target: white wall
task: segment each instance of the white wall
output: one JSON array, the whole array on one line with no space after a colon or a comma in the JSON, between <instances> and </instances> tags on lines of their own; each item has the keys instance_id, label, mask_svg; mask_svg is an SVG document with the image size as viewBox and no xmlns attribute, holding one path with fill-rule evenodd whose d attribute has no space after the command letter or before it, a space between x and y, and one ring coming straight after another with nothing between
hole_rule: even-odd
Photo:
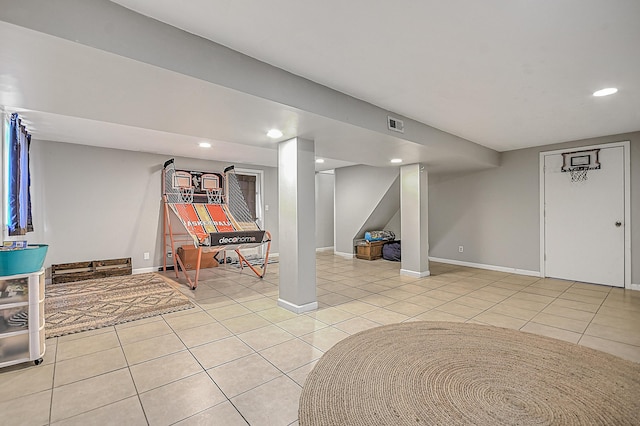
<instances>
[{"instance_id":1,"label":"white wall","mask_svg":"<svg viewBox=\"0 0 640 426\"><path fill-rule=\"evenodd\" d=\"M325 173L316 173L315 178L315 191L316 197L315 201L316 207L316 248L320 248L333 247L334 243L334 186L335 180L333 174Z\"/></svg>"},{"instance_id":2,"label":"white wall","mask_svg":"<svg viewBox=\"0 0 640 426\"><path fill-rule=\"evenodd\" d=\"M513 151L503 153L502 166L487 171L461 175L430 176L429 201L430 256L533 271L539 270L539 237L538 159L535 153L523 156ZM459 245L464 247L464 253L457 252Z\"/></svg>"},{"instance_id":3,"label":"white wall","mask_svg":"<svg viewBox=\"0 0 640 426\"><path fill-rule=\"evenodd\" d=\"M506 152L502 153L501 167L468 174L440 175L429 176L429 208L430 256L435 257L539 272L540 260L539 175L539 153L545 151L629 140L631 144L631 155L632 283L640 284L640 178L640 131L628 134L616 135ZM464 245L464 253L458 253L458 245Z\"/></svg>"},{"instance_id":4,"label":"white wall","mask_svg":"<svg viewBox=\"0 0 640 426\"><path fill-rule=\"evenodd\" d=\"M386 230L390 231L394 233L396 237L396 239L400 239L401 231L401 219L400 210L397 210L397 211L391 219L384 227L383 229Z\"/></svg>"},{"instance_id":5,"label":"white wall","mask_svg":"<svg viewBox=\"0 0 640 426\"><path fill-rule=\"evenodd\" d=\"M35 232L28 235L29 242L49 244L49 249L44 267L59 263L126 257L131 257L134 269L162 266L162 227L161 180L162 165L169 157L161 155L54 142L33 140L31 147L32 191L32 204ZM271 207L265 214L265 229L271 232L273 237L272 252L278 252L278 224L277 173L276 169L239 164L235 166L247 169L264 170L265 185L264 192L265 203ZM209 171L221 171L230 164L194 159L176 158L176 168ZM143 252L150 252L150 261L143 260Z\"/></svg>"},{"instance_id":6,"label":"white wall","mask_svg":"<svg viewBox=\"0 0 640 426\"><path fill-rule=\"evenodd\" d=\"M335 169L335 251L341 253L353 253L353 240L362 236L365 232L364 227L371 229L382 229L398 210L399 202L399 187L398 183L399 167L380 168L365 166L352 166ZM397 186L394 193L393 185ZM383 206L379 208L382 202Z\"/></svg>"}]
</instances>

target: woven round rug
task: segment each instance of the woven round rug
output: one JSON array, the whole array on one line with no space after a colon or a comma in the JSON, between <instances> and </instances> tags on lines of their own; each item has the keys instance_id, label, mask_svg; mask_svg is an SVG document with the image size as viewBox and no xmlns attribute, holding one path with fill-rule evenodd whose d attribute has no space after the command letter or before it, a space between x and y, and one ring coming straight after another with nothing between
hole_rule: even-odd
<instances>
[{"instance_id":1,"label":"woven round rug","mask_svg":"<svg viewBox=\"0 0 640 426\"><path fill-rule=\"evenodd\" d=\"M299 425L640 425L640 364L582 346L519 331L475 324L436 322L409 322L379 327L358 333L339 342L324 354L307 378L300 398Z\"/></svg>"}]
</instances>

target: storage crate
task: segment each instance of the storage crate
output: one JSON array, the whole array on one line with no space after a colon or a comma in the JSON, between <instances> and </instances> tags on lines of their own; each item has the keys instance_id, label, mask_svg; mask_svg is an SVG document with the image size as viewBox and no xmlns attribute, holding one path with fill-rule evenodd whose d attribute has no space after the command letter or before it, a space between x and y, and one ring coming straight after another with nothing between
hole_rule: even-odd
<instances>
[{"instance_id":1,"label":"storage crate","mask_svg":"<svg viewBox=\"0 0 640 426\"><path fill-rule=\"evenodd\" d=\"M113 259L86 261L51 265L51 274L52 284L72 282L109 277L131 275L132 273L132 263L131 258L121 258L117 259Z\"/></svg>"},{"instance_id":2,"label":"storage crate","mask_svg":"<svg viewBox=\"0 0 640 426\"><path fill-rule=\"evenodd\" d=\"M382 258L382 246L389 241L373 241L359 240L356 244L356 257L359 259L370 260L374 260Z\"/></svg>"}]
</instances>

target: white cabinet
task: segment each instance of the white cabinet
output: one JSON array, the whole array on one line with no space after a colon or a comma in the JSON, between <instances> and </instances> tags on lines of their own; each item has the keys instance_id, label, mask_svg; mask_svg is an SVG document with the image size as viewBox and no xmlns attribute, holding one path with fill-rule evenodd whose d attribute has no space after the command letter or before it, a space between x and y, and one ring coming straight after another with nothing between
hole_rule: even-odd
<instances>
[{"instance_id":1,"label":"white cabinet","mask_svg":"<svg viewBox=\"0 0 640 426\"><path fill-rule=\"evenodd\" d=\"M44 280L44 270L35 273L6 276L0 277L0 367L24 362L33 361L36 365L41 364L45 349L44 299L45 295Z\"/></svg>"}]
</instances>

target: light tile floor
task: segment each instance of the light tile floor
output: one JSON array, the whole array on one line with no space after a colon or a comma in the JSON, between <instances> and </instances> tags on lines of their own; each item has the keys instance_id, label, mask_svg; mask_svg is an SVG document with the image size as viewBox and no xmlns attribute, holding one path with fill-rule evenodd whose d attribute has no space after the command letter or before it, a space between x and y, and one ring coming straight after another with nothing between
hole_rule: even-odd
<instances>
[{"instance_id":1,"label":"light tile floor","mask_svg":"<svg viewBox=\"0 0 640 426\"><path fill-rule=\"evenodd\" d=\"M277 307L278 264L270 264L265 280L229 265L202 271L199 287L195 292L182 284L181 291L193 298L197 308L111 327L48 340L44 365L27 364L0 369L0 425L85 425L89 424L146 425L286 425L297 424L298 401L305 378L325 351L341 339L365 329L395 322L425 320L482 323L540 334L588 346L640 363L640 292L566 281L539 278L433 263L430 277L418 279L399 276L399 263L341 258L325 252L317 255L318 311L297 315Z\"/></svg>"}]
</instances>

